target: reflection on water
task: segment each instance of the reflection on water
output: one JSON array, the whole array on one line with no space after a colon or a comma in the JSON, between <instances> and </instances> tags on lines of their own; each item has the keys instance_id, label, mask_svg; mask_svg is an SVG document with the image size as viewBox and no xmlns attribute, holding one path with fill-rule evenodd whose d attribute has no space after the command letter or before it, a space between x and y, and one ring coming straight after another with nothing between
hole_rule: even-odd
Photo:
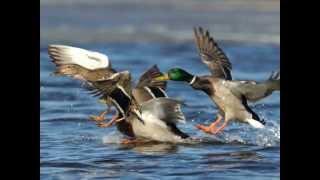
<instances>
[{"instance_id":1,"label":"reflection on water","mask_svg":"<svg viewBox=\"0 0 320 180\"><path fill-rule=\"evenodd\" d=\"M178 151L178 146L174 144L160 143L149 143L151 144L141 145L134 146L133 145L132 150L138 153L144 154L147 155L162 155L166 154L175 153Z\"/></svg>"}]
</instances>

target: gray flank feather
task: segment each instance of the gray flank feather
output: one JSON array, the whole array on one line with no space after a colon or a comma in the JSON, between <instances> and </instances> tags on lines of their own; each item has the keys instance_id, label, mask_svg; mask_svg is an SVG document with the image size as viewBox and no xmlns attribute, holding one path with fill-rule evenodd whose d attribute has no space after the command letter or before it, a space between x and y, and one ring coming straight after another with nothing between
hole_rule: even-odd
<instances>
[{"instance_id":1,"label":"gray flank feather","mask_svg":"<svg viewBox=\"0 0 320 180\"><path fill-rule=\"evenodd\" d=\"M144 112L149 112L151 113L159 119L164 120L162 121L173 123L175 124L179 122L181 123L185 123L185 117L181 110L181 106L182 102L174 99L163 97L159 97L161 98L152 99L146 102L141 105L141 111Z\"/></svg>"}]
</instances>

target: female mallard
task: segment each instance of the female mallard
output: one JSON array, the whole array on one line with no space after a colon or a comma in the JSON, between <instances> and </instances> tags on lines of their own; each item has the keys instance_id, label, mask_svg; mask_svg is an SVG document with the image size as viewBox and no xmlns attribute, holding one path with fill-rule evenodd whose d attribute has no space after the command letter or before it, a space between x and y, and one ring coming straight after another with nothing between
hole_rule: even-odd
<instances>
[{"instance_id":1,"label":"female mallard","mask_svg":"<svg viewBox=\"0 0 320 180\"><path fill-rule=\"evenodd\" d=\"M137 86L131 90L131 77L129 71L117 72L112 68L107 56L96 52L89 51L82 49L68 46L56 45L49 45L49 54L53 61L57 67L56 74L70 76L83 81L87 84L87 88L95 95L98 96L109 105L115 106L117 110L117 115L113 117L111 121L107 123L103 123L106 111L97 116L91 116L93 120L97 121L99 126L103 127L107 127L117 122L116 124L119 131L132 138L139 137L160 141L175 141L188 137L188 135L180 131L176 126L177 121L184 121L184 117L180 109L180 102L168 98L164 90L166 85L166 82L151 83L151 80L156 77L162 75L155 65L142 75Z\"/></svg>"},{"instance_id":2,"label":"female mallard","mask_svg":"<svg viewBox=\"0 0 320 180\"><path fill-rule=\"evenodd\" d=\"M257 114L249 108L247 101L256 101L268 96L274 91L280 91L280 71L272 74L268 80L259 83L254 81L244 81L232 80L231 73L232 66L225 54L219 47L212 37L211 38L208 31L204 32L201 27L194 30L195 41L198 48L201 59L209 68L212 75L200 76L193 75L182 69L176 68L171 69L165 74L154 79L156 81L165 81L167 80L182 81L188 82L190 86L197 90L202 90L208 95L217 106L219 111L217 118L210 126L197 125L197 128L207 133L215 134L223 130L230 120L236 120L240 122L248 123L256 128L260 128L264 127L265 121L259 118ZM219 128L218 126L219 122L224 119L223 123Z\"/></svg>"},{"instance_id":3,"label":"female mallard","mask_svg":"<svg viewBox=\"0 0 320 180\"><path fill-rule=\"evenodd\" d=\"M111 63L106 55L96 52L86 50L80 48L62 45L49 45L48 49L48 53L53 62L56 66L55 75L60 76L68 76L80 80L86 84L88 88L93 87L99 86L98 81L110 78L113 75L118 72L111 67ZM100 116L92 116L89 118L98 122L98 126L106 126L108 125L101 122L104 120L104 115L110 111L110 106L115 106L113 98L114 95L107 95L99 99L108 105L108 109L100 114ZM121 123L117 123L117 129L127 136L132 137L133 135L130 125L124 121L121 121ZM121 117L118 116L118 112L112 119L110 123ZM114 94L116 95L116 91Z\"/></svg>"}]
</instances>

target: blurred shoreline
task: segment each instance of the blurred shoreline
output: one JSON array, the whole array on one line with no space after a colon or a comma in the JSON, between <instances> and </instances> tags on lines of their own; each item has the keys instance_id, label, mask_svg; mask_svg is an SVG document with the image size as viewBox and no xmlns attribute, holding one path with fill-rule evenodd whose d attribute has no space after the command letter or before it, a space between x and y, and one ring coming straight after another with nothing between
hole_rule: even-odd
<instances>
[{"instance_id":1,"label":"blurred shoreline","mask_svg":"<svg viewBox=\"0 0 320 180\"><path fill-rule=\"evenodd\" d=\"M41 10L41 46L45 46L50 43L84 44L101 43L111 43L115 42L119 43L134 42L165 42L163 43L193 41L193 26L202 26L209 29L212 35L219 41L231 41L280 44L280 0L263 1L259 0L236 0L214 1L204 0L200 1L192 0L164 0L160 1L150 0L135 0L131 1L127 0L110 1L96 0L87 1L81 0L40 0Z\"/></svg>"}]
</instances>

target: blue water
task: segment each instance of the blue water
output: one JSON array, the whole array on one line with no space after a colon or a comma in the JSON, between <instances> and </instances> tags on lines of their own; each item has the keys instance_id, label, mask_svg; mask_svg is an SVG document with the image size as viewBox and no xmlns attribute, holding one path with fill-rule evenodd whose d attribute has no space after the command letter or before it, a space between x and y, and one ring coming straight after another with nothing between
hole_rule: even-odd
<instances>
[{"instance_id":1,"label":"blue water","mask_svg":"<svg viewBox=\"0 0 320 180\"><path fill-rule=\"evenodd\" d=\"M263 100L250 105L267 123L265 129L254 129L245 124L231 123L221 135L207 135L197 130L194 126L199 123L207 124L214 120L217 109L208 97L202 92L193 90L185 84L176 82L169 82L167 91L169 96L183 100L187 105L182 108L188 123L179 125L180 129L195 137L201 138L202 142L187 144L176 144L120 145L122 136L115 127L107 128L99 128L92 122L88 120L88 115L97 114L104 110L104 106L98 103L96 98L89 96L86 91L82 89L80 83L65 77L54 77L49 74L56 68L49 60L46 47L42 47L40 51L41 60L40 101L41 108L40 133L40 153L41 179L104 179L108 178L117 179L224 179L279 179L280 169L280 107L279 92L275 93ZM179 43L117 43L73 45L92 50L98 51L108 55L114 68L118 70L130 70L134 79L137 80L141 73L154 64L158 64L159 68L163 71L173 67L181 67L195 74L208 74L209 72L206 66L199 61L193 42ZM271 44L252 44L237 42L219 42L233 64L233 79L241 79L262 80L268 77L271 71L279 68L279 46Z\"/></svg>"}]
</instances>

